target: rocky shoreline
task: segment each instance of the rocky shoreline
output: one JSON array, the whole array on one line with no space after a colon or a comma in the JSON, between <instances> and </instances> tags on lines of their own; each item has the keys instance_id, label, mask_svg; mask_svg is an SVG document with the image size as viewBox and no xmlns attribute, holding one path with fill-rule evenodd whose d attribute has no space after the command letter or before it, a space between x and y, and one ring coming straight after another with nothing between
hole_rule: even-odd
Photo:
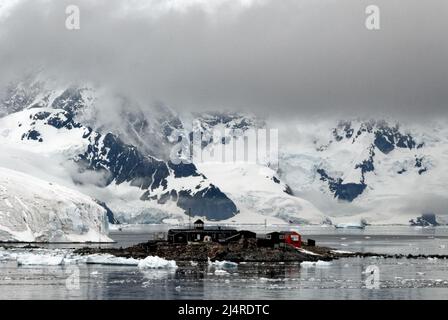
<instances>
[{"instance_id":1,"label":"rocky shoreline","mask_svg":"<svg viewBox=\"0 0 448 320\"><path fill-rule=\"evenodd\" d=\"M211 260L225 260L235 262L293 262L325 260L331 260L337 257L338 253L332 253L332 249L320 247L313 247L313 250L304 245L304 250L299 250L291 246L280 248L259 247L254 239L248 239L248 240L230 243L225 245L213 242L202 242L186 244L172 244L165 241L149 241L145 243L141 243L127 248L97 248L87 247L75 250L76 254L84 255L95 254L111 254L118 257L142 259L150 255L157 256L168 260L183 261L197 261L199 262Z\"/></svg>"},{"instance_id":2,"label":"rocky shoreline","mask_svg":"<svg viewBox=\"0 0 448 320\"><path fill-rule=\"evenodd\" d=\"M157 256L169 260L174 260L180 264L192 261L201 263L209 260L214 261L229 261L238 263L245 262L277 263L281 262L292 263L299 263L305 261L315 262L320 260L323 261L329 261L342 258L373 258L396 259L448 259L448 255L434 254L390 254L367 252L349 252L321 246L310 246L305 243L299 249L292 246L285 246L277 248L258 246L256 239L248 239L226 244L222 244L214 242L201 242L185 244L172 244L166 241L150 241L125 248L97 247L85 247L72 250L75 254L82 255L108 254L118 257L126 258L143 259L149 256ZM43 247L30 243L27 245L21 246L1 245L5 249L42 249Z\"/></svg>"},{"instance_id":3,"label":"rocky shoreline","mask_svg":"<svg viewBox=\"0 0 448 320\"><path fill-rule=\"evenodd\" d=\"M366 252L347 252L341 251L331 248L316 246L308 246L304 243L301 249L297 249L291 246L287 246L279 248L259 247L254 239L243 240L225 245L212 242L207 243L203 242L188 244L172 244L165 241L149 241L145 243L141 243L127 248L97 248L87 247L75 250L76 254L84 255L95 254L109 254L119 257L139 259L143 259L150 255L157 256L169 260L174 260L178 262L185 262L190 261L205 262L209 260L230 261L239 263L242 262L284 262L323 261L330 261L335 259L351 257L370 257L419 259L419 258L448 259L448 255L422 255L400 254L381 254Z\"/></svg>"}]
</instances>

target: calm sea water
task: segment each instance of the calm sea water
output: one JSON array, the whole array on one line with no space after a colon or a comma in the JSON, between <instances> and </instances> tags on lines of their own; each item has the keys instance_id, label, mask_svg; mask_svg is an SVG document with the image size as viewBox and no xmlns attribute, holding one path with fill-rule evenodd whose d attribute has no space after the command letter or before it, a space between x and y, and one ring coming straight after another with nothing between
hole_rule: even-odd
<instances>
[{"instance_id":1,"label":"calm sea water","mask_svg":"<svg viewBox=\"0 0 448 320\"><path fill-rule=\"evenodd\" d=\"M304 267L297 264L240 264L237 269L231 270L224 274L217 274L204 265L179 267L176 271L160 270L141 271L136 267L80 264L76 266L79 279L79 287L67 286L67 279L74 273L71 266L22 266L9 262L0 262L0 299L264 299L448 299L448 260L417 259L349 258L334 261L328 266L312 266ZM317 227L296 227L303 235L316 240L318 244L348 251L365 251L383 253L401 253L448 254L448 228L374 227L368 227L364 230L351 230ZM125 246L144 241L167 228L166 226L134 226L111 232L111 237L117 241L113 246ZM379 269L378 289L368 289L366 281L368 276L365 272L369 266L375 266ZM284 226L266 228L254 225L243 228L261 232L285 228ZM52 245L48 248L61 247L74 247L74 245Z\"/></svg>"}]
</instances>

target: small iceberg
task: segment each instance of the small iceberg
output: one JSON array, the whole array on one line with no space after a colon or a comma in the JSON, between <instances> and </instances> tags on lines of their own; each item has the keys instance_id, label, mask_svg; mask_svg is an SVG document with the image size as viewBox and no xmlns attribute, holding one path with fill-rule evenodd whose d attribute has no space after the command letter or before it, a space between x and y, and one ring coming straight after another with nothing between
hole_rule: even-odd
<instances>
[{"instance_id":1,"label":"small iceberg","mask_svg":"<svg viewBox=\"0 0 448 320\"><path fill-rule=\"evenodd\" d=\"M190 265L193 267L194 267L198 266L198 262L192 261L190 261Z\"/></svg>"},{"instance_id":2,"label":"small iceberg","mask_svg":"<svg viewBox=\"0 0 448 320\"><path fill-rule=\"evenodd\" d=\"M64 256L60 256L41 254L22 254L17 256L17 264L20 265L30 265L51 266L55 266L62 265L64 261Z\"/></svg>"},{"instance_id":3,"label":"small iceberg","mask_svg":"<svg viewBox=\"0 0 448 320\"><path fill-rule=\"evenodd\" d=\"M238 264L234 262L228 261L216 261L212 262L209 257L208 260L208 265L209 267L213 267L217 269L236 269L238 266Z\"/></svg>"},{"instance_id":4,"label":"small iceberg","mask_svg":"<svg viewBox=\"0 0 448 320\"><path fill-rule=\"evenodd\" d=\"M67 250L52 249L50 250L44 249L40 249L28 251L23 251L20 249L0 250L0 261L11 261L16 262L18 266L59 266L67 264L69 261L70 252Z\"/></svg>"},{"instance_id":5,"label":"small iceberg","mask_svg":"<svg viewBox=\"0 0 448 320\"><path fill-rule=\"evenodd\" d=\"M173 260L168 260L161 258L157 256L149 256L144 259L140 261L139 260L138 267L141 269L173 269L177 268L177 263Z\"/></svg>"},{"instance_id":6,"label":"small iceberg","mask_svg":"<svg viewBox=\"0 0 448 320\"><path fill-rule=\"evenodd\" d=\"M335 225L335 228L342 229L365 229L365 226L368 224L364 221L362 221L358 223L354 222L346 223L340 223Z\"/></svg>"},{"instance_id":7,"label":"small iceberg","mask_svg":"<svg viewBox=\"0 0 448 320\"><path fill-rule=\"evenodd\" d=\"M76 255L67 250L63 250L53 249L49 250L45 249L34 250L33 252L25 252L17 250L12 250L8 251L0 249L0 261L16 261L18 266L60 266L72 264L95 264L102 265L131 266L138 267L141 269L170 269L177 268L176 262L172 260L168 260L155 256L149 256L142 260L131 258L119 257L109 254L93 254L84 256Z\"/></svg>"}]
</instances>

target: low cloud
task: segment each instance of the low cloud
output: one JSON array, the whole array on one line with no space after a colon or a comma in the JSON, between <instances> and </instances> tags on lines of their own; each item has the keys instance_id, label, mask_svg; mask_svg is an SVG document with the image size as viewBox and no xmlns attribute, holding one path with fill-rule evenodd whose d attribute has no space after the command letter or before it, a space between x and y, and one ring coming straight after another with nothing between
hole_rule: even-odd
<instances>
[{"instance_id":1,"label":"low cloud","mask_svg":"<svg viewBox=\"0 0 448 320\"><path fill-rule=\"evenodd\" d=\"M92 82L124 95L130 96L147 105L160 101L178 110L241 110L288 119L306 116L332 117L383 116L401 117L417 120L447 115L448 88L448 43L446 39L448 4L445 0L419 1L375 0L381 11L381 30L370 31L365 28L365 8L372 2L363 0L285 1L264 0L256 1L226 1L96 0L0 0L0 83L7 83L24 72L39 69L65 81ZM81 30L71 32L65 28L65 7L70 4L78 5L81 11Z\"/></svg>"}]
</instances>

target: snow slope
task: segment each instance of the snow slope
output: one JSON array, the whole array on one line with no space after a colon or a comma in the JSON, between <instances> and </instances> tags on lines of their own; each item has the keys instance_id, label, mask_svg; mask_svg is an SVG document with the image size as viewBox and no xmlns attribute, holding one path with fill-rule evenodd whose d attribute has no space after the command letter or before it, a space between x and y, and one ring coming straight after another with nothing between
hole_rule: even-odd
<instances>
[{"instance_id":1,"label":"snow slope","mask_svg":"<svg viewBox=\"0 0 448 320\"><path fill-rule=\"evenodd\" d=\"M283 223L287 222L320 224L325 220L326 216L312 204L308 201L292 195L285 192L286 187L282 182L277 182L275 172L271 169L260 165L247 163L227 163L219 164L207 163L197 164L200 171L204 173L212 182L220 187L236 204L239 209L239 214L229 220L228 222L246 223L258 223L262 222L266 219L268 223Z\"/></svg>"},{"instance_id":2,"label":"snow slope","mask_svg":"<svg viewBox=\"0 0 448 320\"><path fill-rule=\"evenodd\" d=\"M106 210L100 206L89 197L78 192L31 176L23 173L0 167L0 241L49 242L83 242L87 241L98 242L107 242L112 241L107 235L107 225Z\"/></svg>"},{"instance_id":3,"label":"snow slope","mask_svg":"<svg viewBox=\"0 0 448 320\"><path fill-rule=\"evenodd\" d=\"M231 198L239 208L239 214L229 219L228 222L249 223L263 223L265 220L270 223L308 223L319 224L326 220L326 216L310 202L302 198L292 195L289 186L282 181L277 172L269 167L275 162L270 151L261 152L263 146L269 145L263 129L260 133L253 131L257 137L257 144L243 139L244 134L248 134L248 130L262 129L266 127L266 123L251 115L228 113L209 113L200 115L194 120L193 130L203 133L203 156L195 164L201 172ZM219 154L219 157L208 158L209 154ZM240 146L237 151L236 145Z\"/></svg>"}]
</instances>

